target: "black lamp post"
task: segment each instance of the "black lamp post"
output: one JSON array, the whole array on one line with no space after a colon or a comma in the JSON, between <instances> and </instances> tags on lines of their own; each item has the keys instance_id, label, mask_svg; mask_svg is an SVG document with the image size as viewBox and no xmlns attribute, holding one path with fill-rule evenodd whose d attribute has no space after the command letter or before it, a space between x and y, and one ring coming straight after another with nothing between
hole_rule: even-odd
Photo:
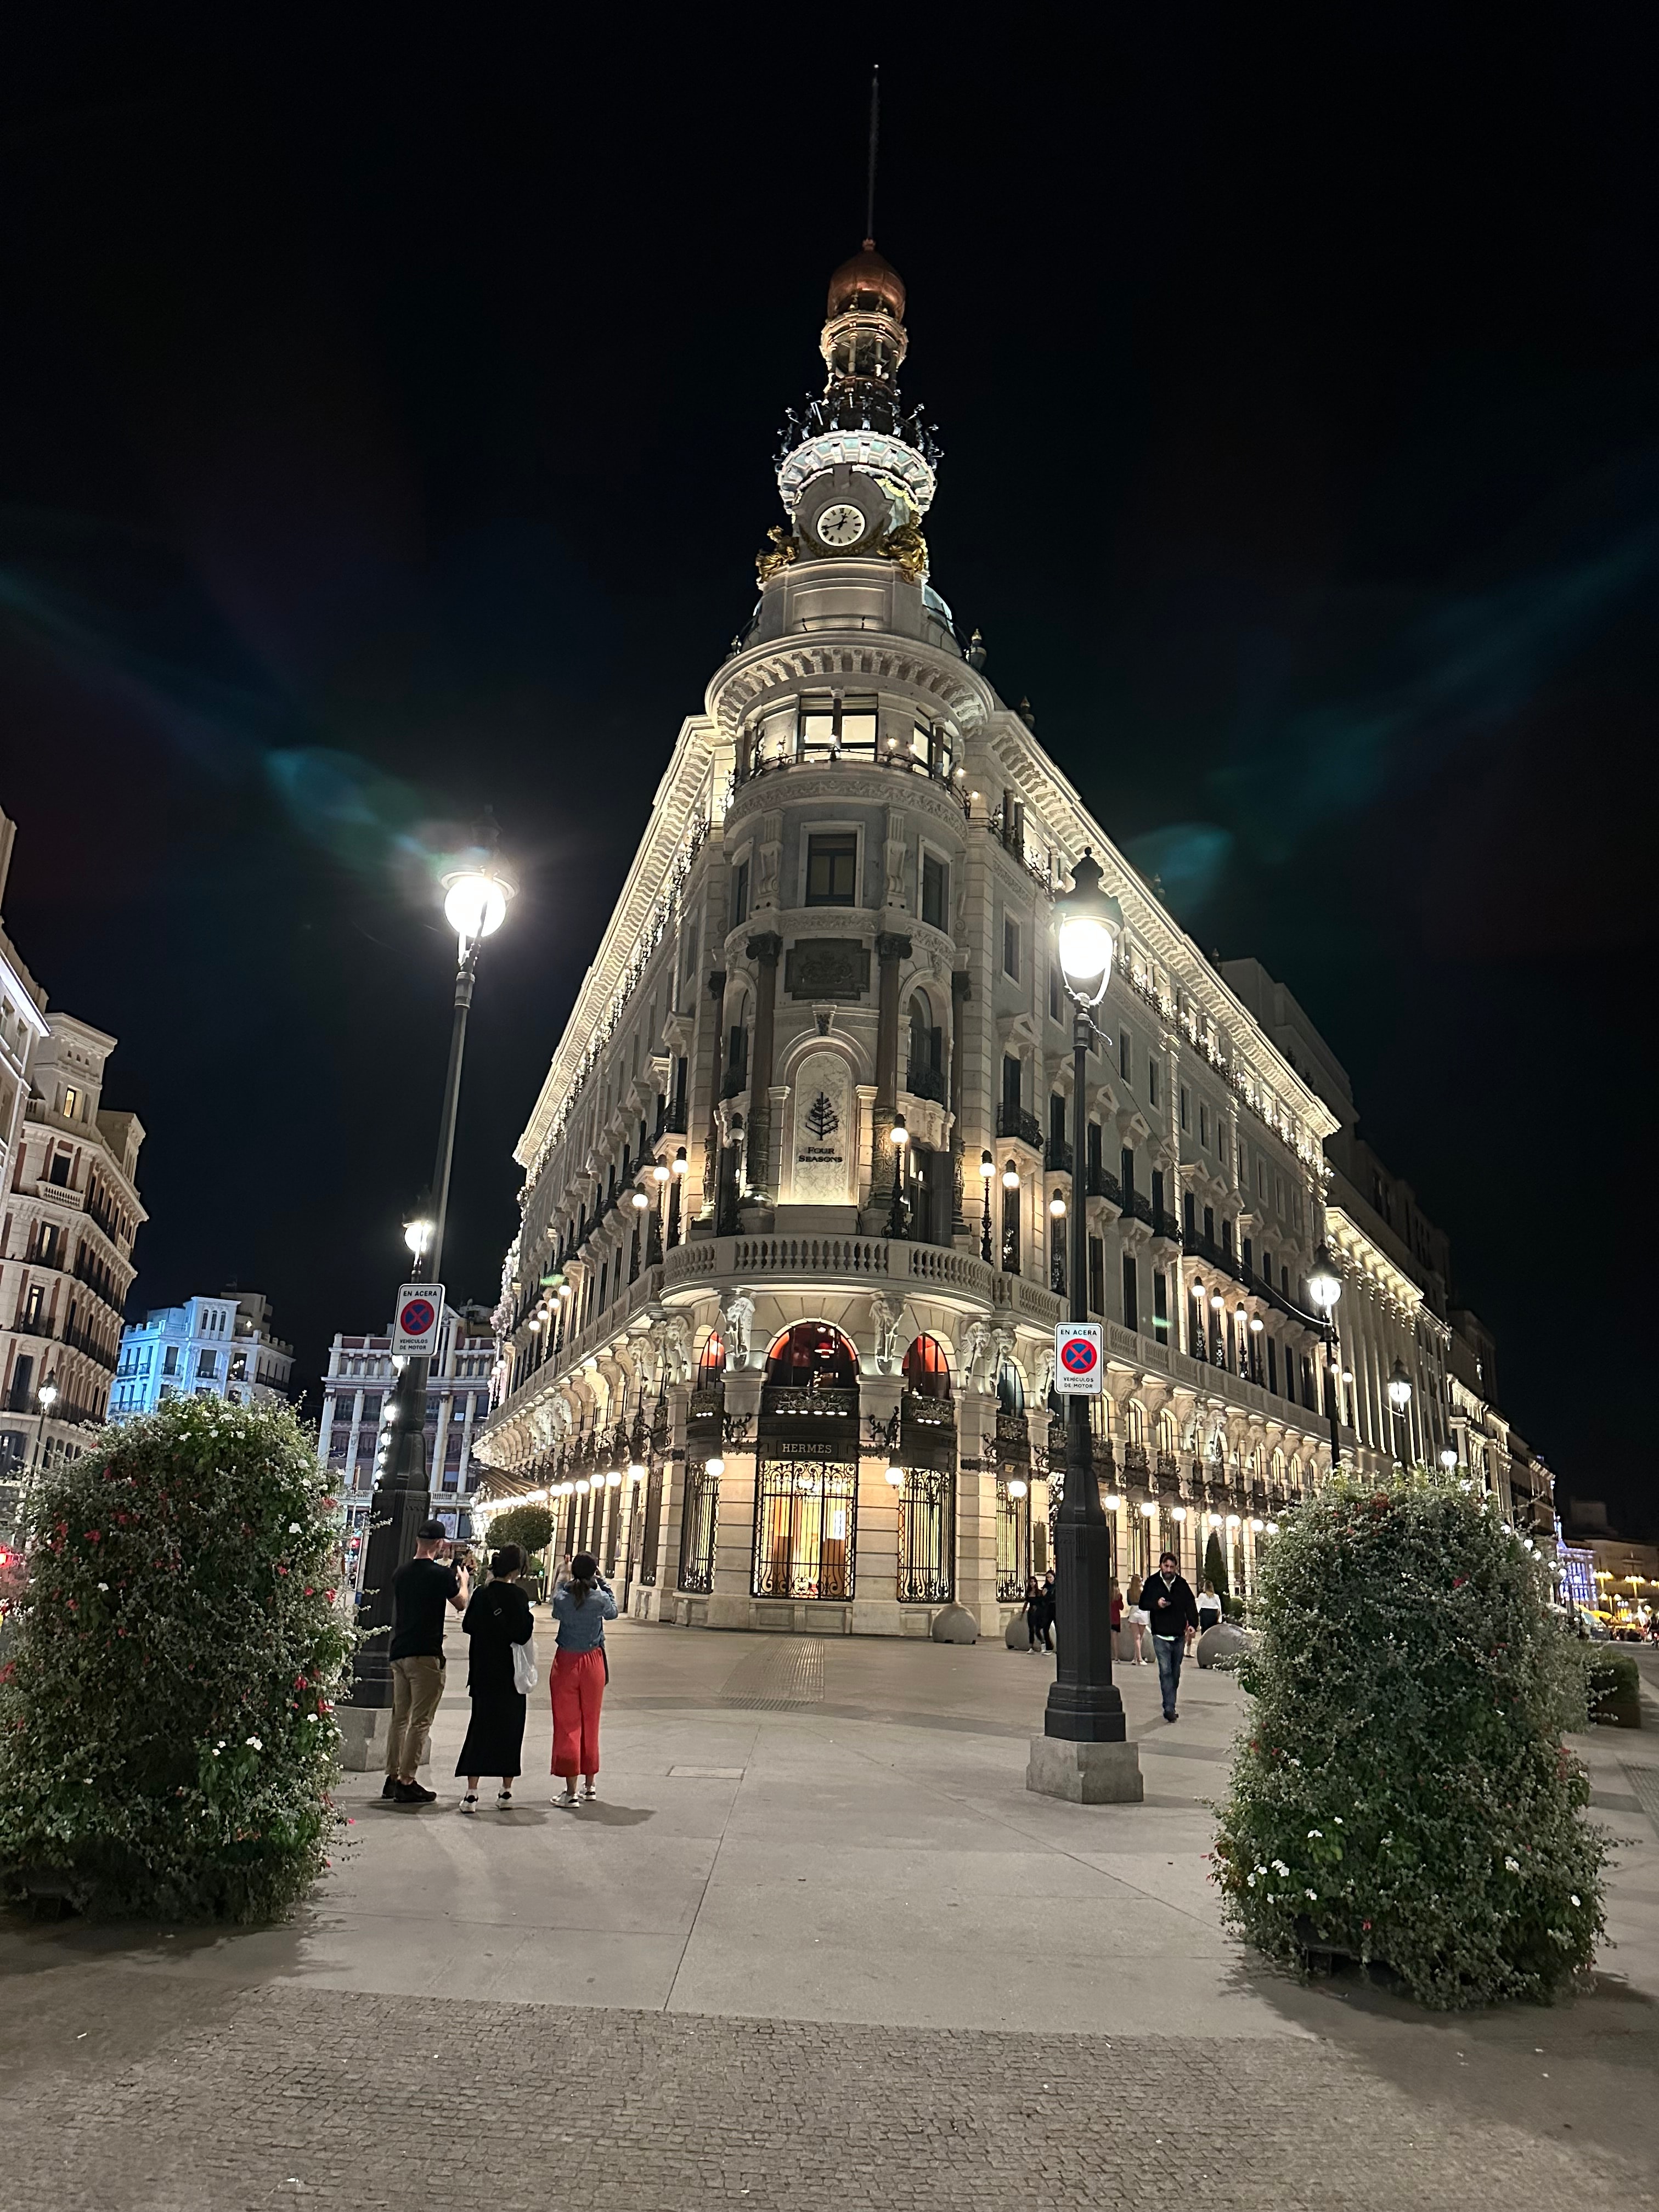
<instances>
[{"instance_id":1,"label":"black lamp post","mask_svg":"<svg viewBox=\"0 0 1659 2212\"><path fill-rule=\"evenodd\" d=\"M417 1528L429 1513L430 1490L425 1447L425 1419L429 1358L409 1357L399 1371L386 1421L391 1431L377 1469L362 1573L364 1600L358 1616L365 1634L356 1653L354 1680L347 1704L359 1707L386 1707L392 1702L389 1651L393 1574L413 1555ZM412 1279L440 1279L467 1019L482 940L499 927L517 884L491 849L479 862L445 875L445 915L459 938L450 1049L432 1186L433 1217L409 1224L404 1233L413 1257Z\"/></svg>"},{"instance_id":2,"label":"black lamp post","mask_svg":"<svg viewBox=\"0 0 1659 2212\"><path fill-rule=\"evenodd\" d=\"M1112 1680L1109 1593L1112 1568L1111 1534L1095 1474L1088 1403L1084 1395L1067 1394L1065 1485L1054 1525L1056 1672L1045 1711L1044 1737L1085 1745L1121 1745L1127 1741L1122 1700ZM1069 1271L1069 1315L1073 1322L1087 1321L1087 1234L1083 1164L1086 1158L1086 1055L1094 1030L1091 1014L1105 994L1123 919L1116 901L1101 890L1101 871L1087 851L1073 869L1073 889L1054 906L1059 962L1066 990L1073 1003L1074 1137L1072 1176L1072 1263ZM1136 1763L1132 1786L1066 1786L1054 1794L1139 1798L1141 1788ZM1068 1770L1055 1761L1050 1770L1070 1784L1088 1772L1085 1762ZM1029 1779L1035 1783L1039 1765L1035 1756Z\"/></svg>"},{"instance_id":3,"label":"black lamp post","mask_svg":"<svg viewBox=\"0 0 1659 2212\"><path fill-rule=\"evenodd\" d=\"M1332 1472L1335 1474L1340 1464L1340 1383L1337 1359L1337 1342L1334 1313L1342 1291L1342 1280L1326 1243L1321 1243L1308 1281L1308 1292L1320 1315L1327 1364Z\"/></svg>"},{"instance_id":4,"label":"black lamp post","mask_svg":"<svg viewBox=\"0 0 1659 2212\"><path fill-rule=\"evenodd\" d=\"M904 1177L909 1133L902 1115L895 1115L890 1132L890 1142L893 1149L892 1187L887 1233L890 1239L901 1239L905 1234Z\"/></svg>"},{"instance_id":5,"label":"black lamp post","mask_svg":"<svg viewBox=\"0 0 1659 2212\"><path fill-rule=\"evenodd\" d=\"M983 1150L980 1167L983 1194L981 1233L981 1259L987 1266L992 1265L993 1258L992 1224L990 1191L995 1171L994 1159L990 1150Z\"/></svg>"}]
</instances>

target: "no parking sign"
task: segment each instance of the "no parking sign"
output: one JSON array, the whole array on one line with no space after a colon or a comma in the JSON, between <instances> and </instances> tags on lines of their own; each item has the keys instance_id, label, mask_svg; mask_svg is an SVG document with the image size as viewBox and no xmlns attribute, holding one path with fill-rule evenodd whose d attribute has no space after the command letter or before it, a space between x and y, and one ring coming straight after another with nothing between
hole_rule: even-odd
<instances>
[{"instance_id":1,"label":"no parking sign","mask_svg":"<svg viewBox=\"0 0 1659 2212\"><path fill-rule=\"evenodd\" d=\"M1094 1322L1067 1322L1056 1325L1054 1356L1056 1389L1066 1395L1098 1395L1103 1392L1103 1324Z\"/></svg>"},{"instance_id":2,"label":"no parking sign","mask_svg":"<svg viewBox=\"0 0 1659 2212\"><path fill-rule=\"evenodd\" d=\"M393 1357L432 1357L437 1351L444 1297L442 1285L419 1283L402 1286L398 1293L391 1346Z\"/></svg>"}]
</instances>

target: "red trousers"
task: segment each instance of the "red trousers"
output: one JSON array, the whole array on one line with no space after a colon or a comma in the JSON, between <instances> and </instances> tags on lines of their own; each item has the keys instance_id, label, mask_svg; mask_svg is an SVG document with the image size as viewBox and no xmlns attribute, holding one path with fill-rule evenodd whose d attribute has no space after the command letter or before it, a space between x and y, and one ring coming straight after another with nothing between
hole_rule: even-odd
<instances>
[{"instance_id":1,"label":"red trousers","mask_svg":"<svg viewBox=\"0 0 1659 2212\"><path fill-rule=\"evenodd\" d=\"M579 1772L586 1777L597 1776L599 1767L599 1741L601 1705L605 1679L605 1658L602 1650L575 1652L556 1650L550 1684L553 1729L552 1773L573 1781Z\"/></svg>"}]
</instances>

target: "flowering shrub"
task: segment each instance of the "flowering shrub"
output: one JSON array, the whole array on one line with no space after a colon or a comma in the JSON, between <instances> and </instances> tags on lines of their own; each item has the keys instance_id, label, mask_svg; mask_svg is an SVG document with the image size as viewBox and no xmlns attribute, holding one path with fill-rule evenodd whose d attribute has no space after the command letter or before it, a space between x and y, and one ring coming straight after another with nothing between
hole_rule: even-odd
<instances>
[{"instance_id":1,"label":"flowering shrub","mask_svg":"<svg viewBox=\"0 0 1659 2212\"><path fill-rule=\"evenodd\" d=\"M1239 1671L1254 1703L1218 1824L1215 1866L1229 1923L1261 1950L1295 1961L1322 1950L1389 1966L1419 2002L1446 2008L1509 1997L1546 1999L1591 1959L1602 1927L1603 1836L1579 1818L1589 1795L1583 1768L1561 1746L1561 1729L1586 1722L1583 1660L1550 1614L1542 1567L1486 1504L1455 1485L1335 1485L1288 1523L1263 1559L1256 1618L1260 1640Z\"/></svg>"},{"instance_id":2,"label":"flowering shrub","mask_svg":"<svg viewBox=\"0 0 1659 2212\"><path fill-rule=\"evenodd\" d=\"M97 1913L248 1921L275 1917L293 1906L321 1870L336 1819L330 1800L338 1739L330 1703L352 1638L333 1604L339 1554L337 1518L308 1440L289 1411L189 1398L105 1436L89 1455L44 1477L35 1502L27 1588L18 1606L0 1685L0 1870L11 1893L52 1889Z\"/></svg>"}]
</instances>

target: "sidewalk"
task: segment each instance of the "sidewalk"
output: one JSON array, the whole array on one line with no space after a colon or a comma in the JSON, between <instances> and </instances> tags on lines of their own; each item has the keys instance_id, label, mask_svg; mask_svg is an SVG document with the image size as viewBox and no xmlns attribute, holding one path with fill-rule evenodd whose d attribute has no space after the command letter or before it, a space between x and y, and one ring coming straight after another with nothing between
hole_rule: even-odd
<instances>
[{"instance_id":1,"label":"sidewalk","mask_svg":"<svg viewBox=\"0 0 1659 2212\"><path fill-rule=\"evenodd\" d=\"M301 2197L327 2207L398 2206L483 2189L503 2212L587 2194L617 2208L779 2207L1146 2206L1145 2161L1205 2207L1441 2208L1474 2198L1512 2207L1658 2207L1649 2112L1659 2046L1659 1750L1649 1735L1600 1730L1589 1742L1599 1813L1619 1837L1610 1972L1593 1996L1553 2009L1438 2019L1355 1986L1302 1988L1224 1936L1204 1859L1241 1698L1231 1678L1187 1671L1179 1724L1163 1723L1151 1668L1121 1674L1147 1784L1142 1807L1076 1808L1031 1796L1023 1774L1052 1665L997 1644L957 1647L702 1633L617 1625L599 1806L565 1814L552 1808L545 1689L533 1698L520 1806L459 1819L451 1774L465 1720L464 1655L456 1652L428 1777L441 1802L421 1811L381 1806L377 1777L349 1777L352 1838L313 1907L292 1928L239 1935L15 1927L3 1935L4 2212L221 2212Z\"/></svg>"}]
</instances>

